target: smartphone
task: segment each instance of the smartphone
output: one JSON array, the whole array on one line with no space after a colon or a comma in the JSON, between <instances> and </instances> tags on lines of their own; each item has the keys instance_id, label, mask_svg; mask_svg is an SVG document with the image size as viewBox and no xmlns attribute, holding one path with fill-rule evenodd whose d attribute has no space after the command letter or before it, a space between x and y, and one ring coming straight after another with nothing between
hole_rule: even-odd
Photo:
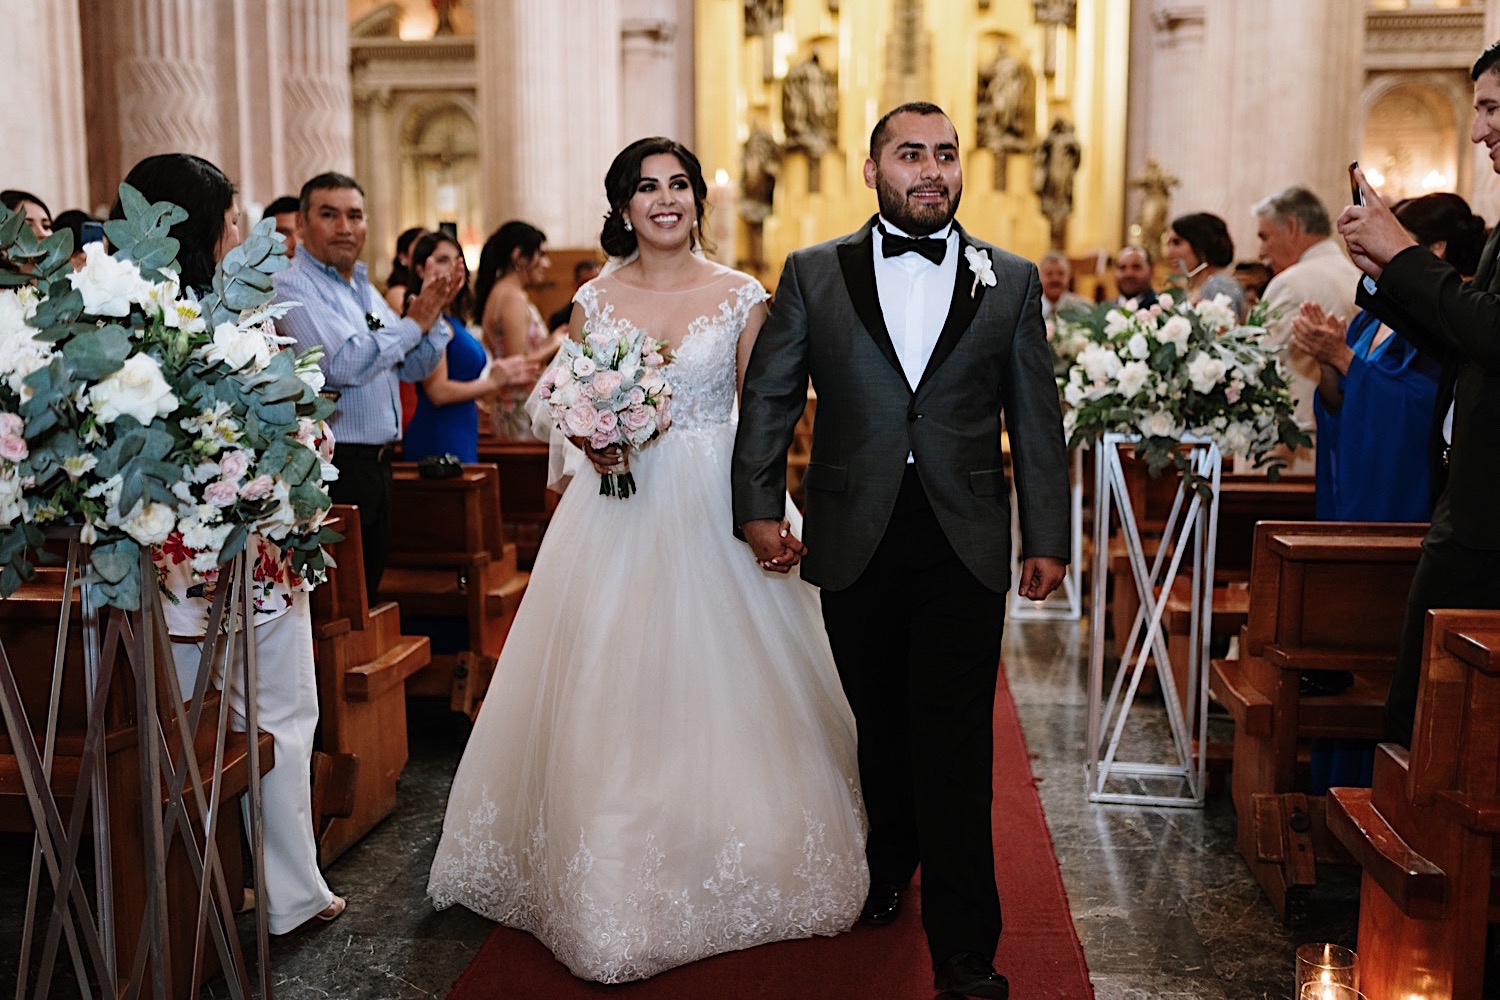
<instances>
[{"instance_id":1,"label":"smartphone","mask_svg":"<svg viewBox=\"0 0 1500 1000\"><path fill-rule=\"evenodd\" d=\"M439 231L445 233L454 240L458 239L457 224L455 221L439 221Z\"/></svg>"},{"instance_id":2,"label":"smartphone","mask_svg":"<svg viewBox=\"0 0 1500 1000\"><path fill-rule=\"evenodd\" d=\"M1357 160L1351 162L1348 168L1349 172L1352 200L1352 204L1360 206L1365 205L1365 199L1361 188L1355 176L1355 172L1359 166Z\"/></svg>"},{"instance_id":3,"label":"smartphone","mask_svg":"<svg viewBox=\"0 0 1500 1000\"><path fill-rule=\"evenodd\" d=\"M80 247L96 242L103 242L105 238L104 225L99 221L89 220L80 224Z\"/></svg>"}]
</instances>

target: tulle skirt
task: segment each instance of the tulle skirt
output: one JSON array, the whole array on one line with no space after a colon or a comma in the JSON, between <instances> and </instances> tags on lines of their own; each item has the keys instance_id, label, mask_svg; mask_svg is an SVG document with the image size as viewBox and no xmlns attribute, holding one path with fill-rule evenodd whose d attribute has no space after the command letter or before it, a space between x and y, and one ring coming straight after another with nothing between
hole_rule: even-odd
<instances>
[{"instance_id":1,"label":"tulle skirt","mask_svg":"<svg viewBox=\"0 0 1500 1000\"><path fill-rule=\"evenodd\" d=\"M697 430L675 428L631 458L638 492L627 501L598 495L593 471L577 474L554 514L528 588L454 782L428 890L438 908L456 903L538 936L575 975L604 982L635 980L705 956L776 940L843 931L854 923L868 889L853 719L839 685L813 588L796 577L765 573L732 532L729 469L733 424Z\"/></svg>"}]
</instances>

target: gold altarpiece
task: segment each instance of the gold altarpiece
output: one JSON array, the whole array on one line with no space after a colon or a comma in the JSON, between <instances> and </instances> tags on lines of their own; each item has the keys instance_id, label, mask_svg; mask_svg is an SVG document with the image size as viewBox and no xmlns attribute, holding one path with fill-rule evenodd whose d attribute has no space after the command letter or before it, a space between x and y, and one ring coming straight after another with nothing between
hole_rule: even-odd
<instances>
[{"instance_id":1,"label":"gold altarpiece","mask_svg":"<svg viewBox=\"0 0 1500 1000\"><path fill-rule=\"evenodd\" d=\"M858 228L875 209L875 198L861 177L870 131L884 109L906 100L927 99L943 107L957 126L966 185L958 218L976 235L1035 260L1053 245L1053 230L1034 189L1035 150L1057 118L1072 124L1080 153L1061 249L1076 259L1118 248L1124 227L1125 130L1130 0L868 0L696 0L697 151L711 183L710 237L720 244L720 255L774 285L787 252ZM1024 67L1024 137L1010 139L1008 152L993 151L980 143L979 117L989 74L998 61ZM786 92L789 79L800 92L813 57L836 108L826 150L819 156L786 146L795 102ZM754 132L769 133L780 149L769 212L758 227L742 218L744 147Z\"/></svg>"}]
</instances>

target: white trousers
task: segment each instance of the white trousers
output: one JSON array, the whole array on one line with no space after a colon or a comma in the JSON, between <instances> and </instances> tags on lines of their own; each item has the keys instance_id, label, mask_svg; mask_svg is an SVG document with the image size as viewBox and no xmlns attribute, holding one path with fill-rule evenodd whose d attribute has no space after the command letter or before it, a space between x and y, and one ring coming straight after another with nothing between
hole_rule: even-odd
<instances>
[{"instance_id":1,"label":"white trousers","mask_svg":"<svg viewBox=\"0 0 1500 1000\"><path fill-rule=\"evenodd\" d=\"M310 763L319 712L308 593L294 591L291 609L276 619L256 626L258 727L274 738L275 766L262 778L265 884L259 888L266 900L271 934L290 933L331 904L333 896L318 867L311 806ZM197 677L202 645L172 642L174 661L184 697L190 697ZM233 728L244 730L243 679L237 670L230 696ZM213 685L223 690L223 661L214 665ZM244 801L248 826L248 796Z\"/></svg>"}]
</instances>

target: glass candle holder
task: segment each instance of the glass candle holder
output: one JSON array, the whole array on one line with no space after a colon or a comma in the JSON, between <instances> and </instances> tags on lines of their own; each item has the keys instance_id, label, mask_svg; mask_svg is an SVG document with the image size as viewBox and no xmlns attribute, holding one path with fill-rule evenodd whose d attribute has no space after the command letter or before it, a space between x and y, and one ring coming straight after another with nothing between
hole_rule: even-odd
<instances>
[{"instance_id":1,"label":"glass candle holder","mask_svg":"<svg viewBox=\"0 0 1500 1000\"><path fill-rule=\"evenodd\" d=\"M1351 992L1347 995L1332 991L1326 1000L1343 1000L1354 997L1359 986L1358 955L1350 949L1335 944L1317 943L1301 945L1296 952L1296 996L1301 1000L1325 1000L1321 993L1307 993L1307 986L1347 987Z\"/></svg>"},{"instance_id":2,"label":"glass candle holder","mask_svg":"<svg viewBox=\"0 0 1500 1000\"><path fill-rule=\"evenodd\" d=\"M1353 986L1328 982L1311 981L1304 984L1299 995L1299 1000L1365 1000L1364 994L1360 992Z\"/></svg>"}]
</instances>

